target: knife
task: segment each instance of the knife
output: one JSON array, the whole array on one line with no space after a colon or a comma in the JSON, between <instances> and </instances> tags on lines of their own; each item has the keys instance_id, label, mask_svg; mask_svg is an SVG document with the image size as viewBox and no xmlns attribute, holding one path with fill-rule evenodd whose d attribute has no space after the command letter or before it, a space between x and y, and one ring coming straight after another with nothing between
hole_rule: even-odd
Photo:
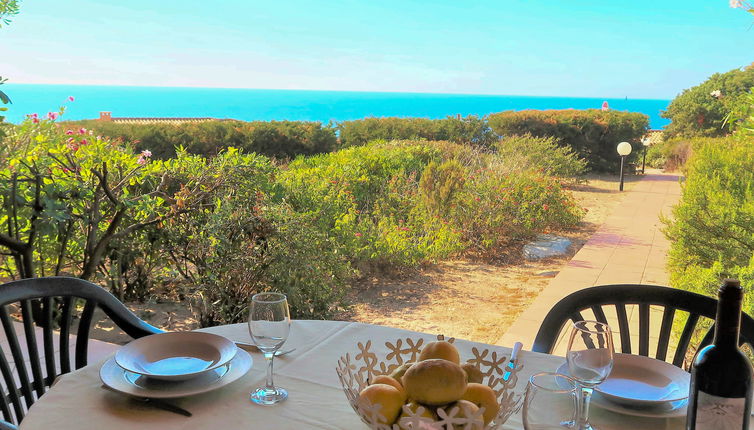
<instances>
[{"instance_id":1,"label":"knife","mask_svg":"<svg viewBox=\"0 0 754 430\"><path fill-rule=\"evenodd\" d=\"M512 373L515 370L519 352L520 352L523 346L521 342L516 342L513 347L512 353L509 361L507 365L506 364L506 369L502 379L505 381L509 380Z\"/></svg>"},{"instance_id":2,"label":"knife","mask_svg":"<svg viewBox=\"0 0 754 430\"><path fill-rule=\"evenodd\" d=\"M173 404L160 399L142 397L134 396L126 394L126 396L143 403L149 404L155 408L171 412L188 417L192 417L192 413L187 410ZM124 394L102 383L101 388L114 392L121 394Z\"/></svg>"}]
</instances>

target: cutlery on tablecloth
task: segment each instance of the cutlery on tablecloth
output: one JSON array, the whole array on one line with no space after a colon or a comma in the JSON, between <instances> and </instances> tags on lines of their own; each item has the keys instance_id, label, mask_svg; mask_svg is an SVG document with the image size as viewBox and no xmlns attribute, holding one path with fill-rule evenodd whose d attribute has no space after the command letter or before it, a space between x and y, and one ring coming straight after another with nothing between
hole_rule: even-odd
<instances>
[{"instance_id":1,"label":"cutlery on tablecloth","mask_svg":"<svg viewBox=\"0 0 754 430\"><path fill-rule=\"evenodd\" d=\"M187 417L191 417L192 413L187 410L173 404L160 399L149 398L125 395L133 399L143 403L148 404L158 409L178 414ZM106 385L102 385L101 387L107 390L121 394L123 394Z\"/></svg>"},{"instance_id":2,"label":"cutlery on tablecloth","mask_svg":"<svg viewBox=\"0 0 754 430\"><path fill-rule=\"evenodd\" d=\"M508 381L513 371L515 370L519 352L520 352L523 346L521 342L516 342L513 347L512 353L503 376L503 380Z\"/></svg>"},{"instance_id":3,"label":"cutlery on tablecloth","mask_svg":"<svg viewBox=\"0 0 754 430\"><path fill-rule=\"evenodd\" d=\"M235 341L235 344L242 349L247 350L252 350L257 352L261 352L257 346L253 344L239 341ZM290 349L281 351L281 350L277 351L275 354L276 357L282 356L290 353L296 350L296 348L292 348Z\"/></svg>"}]
</instances>

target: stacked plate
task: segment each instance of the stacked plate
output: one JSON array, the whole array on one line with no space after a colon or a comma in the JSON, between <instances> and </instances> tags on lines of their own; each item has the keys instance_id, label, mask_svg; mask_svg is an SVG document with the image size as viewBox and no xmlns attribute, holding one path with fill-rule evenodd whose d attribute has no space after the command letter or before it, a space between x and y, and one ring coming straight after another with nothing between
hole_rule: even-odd
<instances>
[{"instance_id":1,"label":"stacked plate","mask_svg":"<svg viewBox=\"0 0 754 430\"><path fill-rule=\"evenodd\" d=\"M638 355L626 354L615 354L612 372L604 382L594 388L595 394L592 399L593 403L605 409L620 413L639 416L665 418L685 416L690 382L690 374L681 369L666 362ZM558 369L558 373L569 374L568 366L566 362Z\"/></svg>"},{"instance_id":2,"label":"stacked plate","mask_svg":"<svg viewBox=\"0 0 754 430\"><path fill-rule=\"evenodd\" d=\"M221 336L202 332L176 332L152 335L135 340L117 351L114 357L105 362L100 369L100 377L103 383L114 390L134 396L154 398L167 398L188 396L214 390L237 380L248 372L252 364L251 356L239 348L231 341Z\"/></svg>"}]
</instances>

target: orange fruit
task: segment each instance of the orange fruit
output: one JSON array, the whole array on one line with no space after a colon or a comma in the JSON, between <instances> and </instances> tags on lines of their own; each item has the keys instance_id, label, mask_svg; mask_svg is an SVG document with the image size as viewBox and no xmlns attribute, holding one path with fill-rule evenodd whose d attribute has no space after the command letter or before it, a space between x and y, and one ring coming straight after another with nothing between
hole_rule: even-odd
<instances>
[{"instance_id":1,"label":"orange fruit","mask_svg":"<svg viewBox=\"0 0 754 430\"><path fill-rule=\"evenodd\" d=\"M406 396L404 388L399 381L389 376L385 375L380 375L375 377L372 381L370 385L379 384L389 385L394 387L404 394Z\"/></svg>"},{"instance_id":2,"label":"orange fruit","mask_svg":"<svg viewBox=\"0 0 754 430\"><path fill-rule=\"evenodd\" d=\"M359 404L366 408L369 405L380 405L379 414L379 423L386 425L392 425L396 420L400 414L405 400L405 394L393 386L382 384L373 384L363 389L359 395Z\"/></svg>"},{"instance_id":3,"label":"orange fruit","mask_svg":"<svg viewBox=\"0 0 754 430\"><path fill-rule=\"evenodd\" d=\"M483 414L485 425L489 424L497 415L500 408L495 391L491 388L489 386L477 383L468 383L465 391L461 398L464 400L470 401L481 408L485 408Z\"/></svg>"},{"instance_id":4,"label":"orange fruit","mask_svg":"<svg viewBox=\"0 0 754 430\"><path fill-rule=\"evenodd\" d=\"M479 410L479 407L473 403L465 400L458 400L458 401L446 406L443 408L449 416L452 413L454 408L459 408L458 412L453 415L457 418L467 418L471 419ZM470 426L463 424L453 424L453 430L483 430L485 425L480 418L476 421L470 422Z\"/></svg>"},{"instance_id":5,"label":"orange fruit","mask_svg":"<svg viewBox=\"0 0 754 430\"><path fill-rule=\"evenodd\" d=\"M476 366L470 363L464 363L461 367L465 372L467 376L467 382L482 383L483 379L483 375L480 369Z\"/></svg>"},{"instance_id":6,"label":"orange fruit","mask_svg":"<svg viewBox=\"0 0 754 430\"><path fill-rule=\"evenodd\" d=\"M444 336L438 336L438 341L428 343L421 351L419 358L420 361L431 359L443 359L452 362L456 364L460 364L460 354L454 345L444 340Z\"/></svg>"}]
</instances>

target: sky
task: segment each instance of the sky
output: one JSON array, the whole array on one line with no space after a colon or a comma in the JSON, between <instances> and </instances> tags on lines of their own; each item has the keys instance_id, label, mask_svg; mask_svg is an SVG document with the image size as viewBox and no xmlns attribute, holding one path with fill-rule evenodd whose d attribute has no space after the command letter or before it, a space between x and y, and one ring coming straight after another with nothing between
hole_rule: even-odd
<instances>
[{"instance_id":1,"label":"sky","mask_svg":"<svg viewBox=\"0 0 754 430\"><path fill-rule=\"evenodd\" d=\"M593 97L671 98L716 72L724 72L753 62L754 16L730 7L727 0L377 0L217 0L213 2L190 0L21 0L21 12L9 26L0 29L0 75L15 83L32 83L332 90Z\"/></svg>"}]
</instances>

